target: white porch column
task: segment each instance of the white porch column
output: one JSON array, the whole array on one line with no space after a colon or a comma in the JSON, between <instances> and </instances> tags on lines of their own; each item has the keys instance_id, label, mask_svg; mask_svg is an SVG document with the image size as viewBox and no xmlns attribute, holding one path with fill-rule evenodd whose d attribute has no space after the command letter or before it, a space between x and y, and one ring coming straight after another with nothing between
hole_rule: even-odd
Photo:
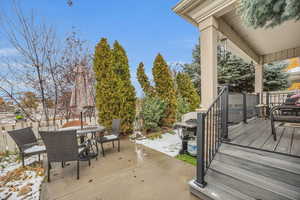
<instances>
[{"instance_id":1,"label":"white porch column","mask_svg":"<svg viewBox=\"0 0 300 200\"><path fill-rule=\"evenodd\" d=\"M260 93L260 95L263 91L263 64L261 63L257 64L255 66L255 93Z\"/></svg>"},{"instance_id":2,"label":"white porch column","mask_svg":"<svg viewBox=\"0 0 300 200\"><path fill-rule=\"evenodd\" d=\"M218 85L217 76L217 51L218 27L218 23L214 17L209 17L204 21L199 24L199 28L201 32L200 38L201 56L201 107L204 109L208 108L213 101L217 95L217 83Z\"/></svg>"}]
</instances>

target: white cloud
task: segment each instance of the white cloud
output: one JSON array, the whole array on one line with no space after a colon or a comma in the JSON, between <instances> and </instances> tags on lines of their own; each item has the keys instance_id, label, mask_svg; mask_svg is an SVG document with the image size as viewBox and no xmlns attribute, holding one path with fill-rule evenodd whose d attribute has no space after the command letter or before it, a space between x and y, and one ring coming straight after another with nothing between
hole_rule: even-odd
<instances>
[{"instance_id":1,"label":"white cloud","mask_svg":"<svg viewBox=\"0 0 300 200\"><path fill-rule=\"evenodd\" d=\"M11 56L19 54L18 53L18 51L14 48L1 48L0 51L0 56Z\"/></svg>"}]
</instances>

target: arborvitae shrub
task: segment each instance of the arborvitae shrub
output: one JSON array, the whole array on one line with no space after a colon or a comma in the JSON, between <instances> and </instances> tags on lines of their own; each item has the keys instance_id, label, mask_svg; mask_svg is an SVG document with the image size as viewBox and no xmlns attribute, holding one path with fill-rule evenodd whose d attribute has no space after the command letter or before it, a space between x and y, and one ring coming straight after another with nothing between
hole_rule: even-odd
<instances>
[{"instance_id":1,"label":"arborvitae shrub","mask_svg":"<svg viewBox=\"0 0 300 200\"><path fill-rule=\"evenodd\" d=\"M112 52L106 38L102 38L100 42L96 45L95 50L93 68L95 73L96 83L96 107L98 111L98 122L103 125L107 127L111 127L112 119L119 117L119 112L120 108L118 94L118 80L116 75L113 69L113 57Z\"/></svg>"},{"instance_id":2,"label":"arborvitae shrub","mask_svg":"<svg viewBox=\"0 0 300 200\"><path fill-rule=\"evenodd\" d=\"M115 73L117 78L118 98L119 107L120 109L118 114L120 119L122 119L121 129L123 133L131 133L133 130L133 124L135 119L136 111L136 98L135 89L131 82L129 66L128 59L126 52L122 46L116 41L114 44L113 53L113 69Z\"/></svg>"},{"instance_id":3,"label":"arborvitae shrub","mask_svg":"<svg viewBox=\"0 0 300 200\"><path fill-rule=\"evenodd\" d=\"M180 96L185 102L189 104L189 106L190 110L187 111L195 111L195 109L199 108L200 104L200 97L198 94L196 89L193 84L191 79L188 75L188 74L181 72L179 72L176 76L177 89Z\"/></svg>"},{"instance_id":4,"label":"arborvitae shrub","mask_svg":"<svg viewBox=\"0 0 300 200\"><path fill-rule=\"evenodd\" d=\"M161 55L159 53L155 59L152 70L153 78L154 78L156 95L163 100L166 104L165 116L162 120L162 125L166 126L170 126L176 121L176 117L177 103L175 86L173 78L170 70L167 64Z\"/></svg>"}]
</instances>

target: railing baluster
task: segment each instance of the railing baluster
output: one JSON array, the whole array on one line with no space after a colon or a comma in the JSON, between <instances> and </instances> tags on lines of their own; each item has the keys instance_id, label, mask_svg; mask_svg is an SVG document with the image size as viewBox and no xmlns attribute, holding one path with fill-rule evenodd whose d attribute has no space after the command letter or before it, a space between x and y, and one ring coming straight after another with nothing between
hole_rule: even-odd
<instances>
[{"instance_id":1,"label":"railing baluster","mask_svg":"<svg viewBox=\"0 0 300 200\"><path fill-rule=\"evenodd\" d=\"M205 122L206 124L204 133L206 137L205 138L205 151L206 149L205 153L206 155L205 160L206 164L206 168L208 168L209 153L208 142L208 128L209 126L208 121L207 117L208 119L208 115L206 115L206 120Z\"/></svg>"},{"instance_id":2,"label":"railing baluster","mask_svg":"<svg viewBox=\"0 0 300 200\"><path fill-rule=\"evenodd\" d=\"M243 99L243 105L242 103L243 107L243 122L246 123L247 123L247 102L246 97L247 99L246 93L242 93Z\"/></svg>"},{"instance_id":3,"label":"railing baluster","mask_svg":"<svg viewBox=\"0 0 300 200\"><path fill-rule=\"evenodd\" d=\"M215 155L216 151L216 143L217 139L216 141L217 134L216 136L217 132L217 112L216 114L217 111L217 107L216 109L217 105L216 103L214 106L214 142L213 146L214 150L213 152Z\"/></svg>"},{"instance_id":4,"label":"railing baluster","mask_svg":"<svg viewBox=\"0 0 300 200\"><path fill-rule=\"evenodd\" d=\"M209 162L211 162L213 154L212 144L213 140L212 142L213 138L213 127L212 112L212 107L211 110L209 112L209 119L210 123L209 121L210 129L209 135L210 139L209 144L210 153L210 157Z\"/></svg>"}]
</instances>

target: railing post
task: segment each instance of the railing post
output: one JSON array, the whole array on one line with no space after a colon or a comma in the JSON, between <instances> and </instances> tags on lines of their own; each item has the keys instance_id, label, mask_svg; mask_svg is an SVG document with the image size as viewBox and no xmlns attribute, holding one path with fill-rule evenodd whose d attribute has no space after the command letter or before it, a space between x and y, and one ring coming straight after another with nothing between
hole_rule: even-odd
<instances>
[{"instance_id":1,"label":"railing post","mask_svg":"<svg viewBox=\"0 0 300 200\"><path fill-rule=\"evenodd\" d=\"M197 167L195 184L202 188L204 188L206 184L205 179L204 181L205 171L205 157L204 159L205 151L205 113L201 113L201 112L197 114Z\"/></svg>"},{"instance_id":2,"label":"railing post","mask_svg":"<svg viewBox=\"0 0 300 200\"><path fill-rule=\"evenodd\" d=\"M269 103L270 105L269 96L269 92L267 92L266 95L266 105L267 109L266 107L266 114L268 118L269 116L269 111L270 107Z\"/></svg>"},{"instance_id":3,"label":"railing post","mask_svg":"<svg viewBox=\"0 0 300 200\"><path fill-rule=\"evenodd\" d=\"M260 99L260 93L255 94L257 95L257 101L256 99L257 105L260 104L261 104Z\"/></svg>"},{"instance_id":4,"label":"railing post","mask_svg":"<svg viewBox=\"0 0 300 200\"><path fill-rule=\"evenodd\" d=\"M247 96L246 93L242 93L243 99L243 122L246 123L247 123L247 99L246 101Z\"/></svg>"},{"instance_id":5,"label":"railing post","mask_svg":"<svg viewBox=\"0 0 300 200\"><path fill-rule=\"evenodd\" d=\"M221 100L222 114L221 126L222 130L222 141L229 141L228 134L228 127L229 109L229 87L227 86L225 86L225 90Z\"/></svg>"}]
</instances>

